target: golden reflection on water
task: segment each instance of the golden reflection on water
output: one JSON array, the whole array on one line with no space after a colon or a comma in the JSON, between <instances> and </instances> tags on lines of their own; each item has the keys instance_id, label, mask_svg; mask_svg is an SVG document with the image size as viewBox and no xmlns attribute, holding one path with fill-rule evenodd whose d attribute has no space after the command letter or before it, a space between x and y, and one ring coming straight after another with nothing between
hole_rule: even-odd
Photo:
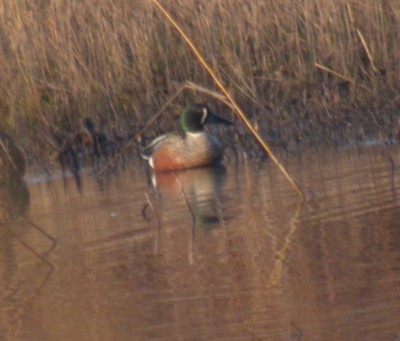
<instances>
[{"instance_id":1,"label":"golden reflection on water","mask_svg":"<svg viewBox=\"0 0 400 341\"><path fill-rule=\"evenodd\" d=\"M47 280L48 268L5 233L1 233L0 254L1 305L0 310L0 334L4 340L395 340L400 338L400 274L398 172L392 173L390 162L382 147L336 152L327 151L311 153L284 162L307 193L307 200L301 205L298 195L270 162L213 169L201 169L160 175L153 179L155 188L149 185L147 175L140 167L135 167L100 185L93 176L83 177L81 190L76 189L73 180L56 178L46 183L29 180L30 206L26 217L53 235L59 243L47 258L56 267ZM48 243L31 228L17 219L9 225L39 250L46 250ZM391 151L396 164L400 164L400 154L397 148Z\"/></svg>"}]
</instances>

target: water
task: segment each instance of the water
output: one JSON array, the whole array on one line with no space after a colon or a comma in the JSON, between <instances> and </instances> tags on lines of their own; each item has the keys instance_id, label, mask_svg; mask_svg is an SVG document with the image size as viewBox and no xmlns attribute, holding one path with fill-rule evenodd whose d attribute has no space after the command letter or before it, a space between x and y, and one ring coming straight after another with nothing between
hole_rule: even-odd
<instances>
[{"instance_id":1,"label":"water","mask_svg":"<svg viewBox=\"0 0 400 341\"><path fill-rule=\"evenodd\" d=\"M27 177L29 200L15 200L13 220L0 230L0 340L330 340L400 340L400 248L399 171L392 172L390 158L381 146L354 150L313 152L285 161L285 165L308 195L303 205L298 195L270 161L254 165L242 160L239 164L213 170L198 169L149 179L141 166L136 165L101 184L92 176L83 177L81 191L77 189L72 178L53 177L50 181L32 177ZM43 254L52 247L52 242L34 227L42 228L54 237L57 245L47 254L47 264L19 242L6 226L37 252ZM390 152L396 165L400 165L400 148L393 147ZM157 192L149 185L150 180L158 185Z\"/></svg>"}]
</instances>

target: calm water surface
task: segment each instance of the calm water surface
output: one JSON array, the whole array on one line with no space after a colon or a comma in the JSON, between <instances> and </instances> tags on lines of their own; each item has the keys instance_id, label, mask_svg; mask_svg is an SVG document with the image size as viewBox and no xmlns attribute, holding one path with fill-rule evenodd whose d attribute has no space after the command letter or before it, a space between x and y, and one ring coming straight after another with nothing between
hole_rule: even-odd
<instances>
[{"instance_id":1,"label":"calm water surface","mask_svg":"<svg viewBox=\"0 0 400 341\"><path fill-rule=\"evenodd\" d=\"M314 152L284 162L308 196L304 204L273 164L269 161L256 165L241 161L239 166L228 164L226 169L200 169L165 175L152 179L158 190L153 189L144 169L138 164L107 181L100 182L90 175L82 177L82 190L77 189L72 178L55 177L48 180L28 176L25 201L4 195L2 200L13 200L14 218L8 225L0 225L0 340L101 340L400 340L400 179L398 169L393 172L386 152L380 146L355 150ZM47 254L48 263L38 258L11 233L9 228L38 253L45 254L53 244L35 226L47 231L55 238L57 246ZM390 149L396 165L400 166L400 148Z\"/></svg>"}]
</instances>

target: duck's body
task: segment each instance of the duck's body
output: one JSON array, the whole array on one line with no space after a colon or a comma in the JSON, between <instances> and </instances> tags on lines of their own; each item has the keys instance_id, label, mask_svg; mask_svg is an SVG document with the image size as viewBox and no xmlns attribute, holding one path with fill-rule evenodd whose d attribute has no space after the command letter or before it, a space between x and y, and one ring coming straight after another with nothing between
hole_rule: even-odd
<instances>
[{"instance_id":1,"label":"duck's body","mask_svg":"<svg viewBox=\"0 0 400 341\"><path fill-rule=\"evenodd\" d=\"M204 130L205 123L215 123L230 124L232 123L213 114L206 105L195 104L187 107L181 116L181 125L185 135L172 134L171 133L160 136L151 142L142 155L144 158L148 159L150 166L157 172L164 172L191 168L208 166L220 162L223 156L223 147L217 138Z\"/></svg>"},{"instance_id":2,"label":"duck's body","mask_svg":"<svg viewBox=\"0 0 400 341\"><path fill-rule=\"evenodd\" d=\"M206 166L217 163L222 160L223 152L223 148L219 140L204 130L203 132L191 133L186 133L185 137L175 134L168 134L160 136L155 143L153 151L149 159L149 164L154 170L162 172L167 171Z\"/></svg>"}]
</instances>

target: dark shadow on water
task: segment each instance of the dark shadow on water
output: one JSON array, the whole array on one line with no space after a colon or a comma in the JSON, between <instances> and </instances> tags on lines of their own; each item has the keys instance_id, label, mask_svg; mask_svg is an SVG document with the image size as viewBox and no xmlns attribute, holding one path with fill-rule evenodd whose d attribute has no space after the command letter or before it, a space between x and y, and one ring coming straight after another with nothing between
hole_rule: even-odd
<instances>
[{"instance_id":1,"label":"dark shadow on water","mask_svg":"<svg viewBox=\"0 0 400 341\"><path fill-rule=\"evenodd\" d=\"M28 189L23 179L15 174L9 178L7 183L0 184L0 201L2 206L8 211L9 219L12 219L20 216L24 216L29 206L30 194Z\"/></svg>"},{"instance_id":2,"label":"dark shadow on water","mask_svg":"<svg viewBox=\"0 0 400 341\"><path fill-rule=\"evenodd\" d=\"M33 274L32 280L27 282L28 288L37 291L44 287L54 270L54 266L47 258L57 244L56 239L47 232L40 226L31 221L27 216L30 202L30 192L25 182L18 172L13 171L13 167L8 169L7 181L0 184L0 210L1 208L0 219L2 252L5 260L6 267L3 276L3 280L7 283L11 283L18 270L14 260L19 257L16 255L15 240L26 250L40 261L38 264L39 268L44 264L46 267L46 272L38 284L34 284L39 272ZM44 252L39 252L34 248L24 235L29 230L33 230L41 236L48 240L50 244ZM21 283L9 285L16 288L9 292L7 297L12 298L21 288Z\"/></svg>"},{"instance_id":3,"label":"dark shadow on water","mask_svg":"<svg viewBox=\"0 0 400 341\"><path fill-rule=\"evenodd\" d=\"M52 132L55 141L59 147L58 155L58 159L64 178L68 178L69 172L72 176L79 192L82 192L82 173L88 171L98 178L100 187L104 182L104 177L115 176L120 168L126 167L126 158L132 156L127 153L121 153L131 150L129 149L125 150L125 147L129 140L129 137L125 137L119 136L116 130L107 133L103 130L107 128L104 126L97 128L95 124L91 118L85 117L81 123L81 129L73 134L62 137L57 134ZM65 188L67 188L67 181L65 181ZM117 158L117 154L122 154Z\"/></svg>"}]
</instances>

